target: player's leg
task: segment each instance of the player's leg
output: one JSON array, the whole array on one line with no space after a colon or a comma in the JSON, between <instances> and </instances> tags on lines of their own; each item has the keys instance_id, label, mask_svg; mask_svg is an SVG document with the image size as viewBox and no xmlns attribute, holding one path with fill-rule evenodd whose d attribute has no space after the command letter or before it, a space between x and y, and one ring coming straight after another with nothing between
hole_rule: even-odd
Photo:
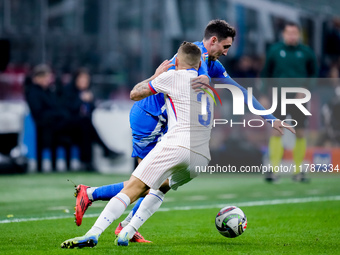
<instances>
[{"instance_id":1,"label":"player's leg","mask_svg":"<svg viewBox=\"0 0 340 255\"><path fill-rule=\"evenodd\" d=\"M78 185L76 189L76 204L75 221L78 227L81 225L83 216L88 208L92 203L93 201L102 200L109 200L120 192L126 185L128 181L120 183L98 187L90 187L83 185ZM139 198L135 205L128 215L117 227L114 234L118 235L123 228L129 223L143 200L145 195L143 197ZM139 232L136 232L132 239L129 241L134 242L150 242L143 237Z\"/></svg>"},{"instance_id":2,"label":"player's leg","mask_svg":"<svg viewBox=\"0 0 340 255\"><path fill-rule=\"evenodd\" d=\"M116 239L115 244L122 246L127 246L130 241L135 237L138 230L147 219L149 218L158 210L162 203L165 195L170 189L168 179L162 185L160 189L156 190L157 189L150 189L149 193L144 199L141 204L136 213L127 226L124 227Z\"/></svg>"},{"instance_id":3,"label":"player's leg","mask_svg":"<svg viewBox=\"0 0 340 255\"><path fill-rule=\"evenodd\" d=\"M122 230L115 242L118 246L124 246L128 245L128 241L134 234L144 223L144 222L154 214L162 204L165 194L171 189L177 190L177 188L181 186L195 178L199 173L195 172L196 166L204 166L208 165L209 160L199 154L193 152L189 152L190 156L189 163L179 164L172 168L173 173L161 186L158 190L150 189L149 195L147 195L129 224ZM184 151L187 149L181 149L184 154L189 151Z\"/></svg>"},{"instance_id":4,"label":"player's leg","mask_svg":"<svg viewBox=\"0 0 340 255\"><path fill-rule=\"evenodd\" d=\"M119 224L115 231L115 235L118 235L123 228L128 225L132 218L135 214L144 198L145 197L142 197L138 199L135 205L130 212L126 218L121 222Z\"/></svg>"},{"instance_id":5,"label":"player's leg","mask_svg":"<svg viewBox=\"0 0 340 255\"><path fill-rule=\"evenodd\" d=\"M134 104L130 112L130 126L132 130L133 144L133 148L132 157L137 157L138 163L140 163L145 156L153 149L162 136L166 131L166 121L160 117L156 117L149 114ZM101 200L107 201L109 200L120 192L126 184L126 182L121 182L119 183L97 187L91 187L84 185L77 185L75 196L76 196L75 219L77 226L81 225L83 216L88 208L94 201ZM132 215L129 214L122 224L128 223L131 218L134 214L143 198L140 199L132 210ZM116 229L115 233L119 233L123 226L120 223ZM147 240L143 239L139 238L138 241L142 242Z\"/></svg>"},{"instance_id":6,"label":"player's leg","mask_svg":"<svg viewBox=\"0 0 340 255\"><path fill-rule=\"evenodd\" d=\"M277 131L276 130L272 130L271 136L269 140L268 148L269 156L269 160L270 164L273 168L274 169L278 169L279 166L282 160L284 149L282 142L281 134ZM274 171L269 171L271 172L266 173L265 180L269 182L274 182L278 180L278 173ZM276 110L273 114L275 117L282 118L280 119L285 118L285 116L281 116L281 108L279 105Z\"/></svg>"},{"instance_id":7,"label":"player's leg","mask_svg":"<svg viewBox=\"0 0 340 255\"><path fill-rule=\"evenodd\" d=\"M80 226L82 222L83 216L88 208L92 203L93 201L102 200L107 201L109 200L120 192L124 187L124 183L127 183L125 182L122 182L114 184L98 187L91 187L84 185L81 184L76 187L76 190L75 194L76 198L75 217L75 221L77 226Z\"/></svg>"},{"instance_id":8,"label":"player's leg","mask_svg":"<svg viewBox=\"0 0 340 255\"><path fill-rule=\"evenodd\" d=\"M134 105L130 112L130 126L132 130L133 144L133 148L132 157L136 157L139 164L149 153L156 145L161 138L163 134L167 132L167 126L166 119L162 116L153 116L143 110L136 105ZM144 198L140 198L136 204L128 215L117 227L114 234L118 235L120 232L131 220ZM151 242L146 240L145 240L143 236L137 231L133 237L130 241L133 242Z\"/></svg>"},{"instance_id":9,"label":"player's leg","mask_svg":"<svg viewBox=\"0 0 340 255\"><path fill-rule=\"evenodd\" d=\"M269 140L268 151L269 149L269 157L270 163L273 168L273 169L277 168L280 164L283 156L284 150L282 143L282 139L281 136L278 131L274 130L273 129L272 134Z\"/></svg>"},{"instance_id":10,"label":"player's leg","mask_svg":"<svg viewBox=\"0 0 340 255\"><path fill-rule=\"evenodd\" d=\"M94 237L98 239L101 233L116 219L120 217L128 205L136 200L147 192L150 187L157 190L168 177L175 171L179 171L183 168L183 164L189 165L189 150L177 146L171 147L159 143L140 164L133 173L127 184L120 193L111 199L99 217L94 225L86 234L82 239L82 245L87 238ZM62 245L62 247L73 247L75 238L65 241ZM128 243L130 239L125 233L122 244ZM176 166L180 166L180 168L173 168ZM75 239L78 243L79 238ZM120 232L119 237L123 234ZM137 218L136 214L133 218ZM140 204L142 205L144 201Z\"/></svg>"},{"instance_id":11,"label":"player's leg","mask_svg":"<svg viewBox=\"0 0 340 255\"><path fill-rule=\"evenodd\" d=\"M128 205L133 202L146 192L149 188L142 181L132 175L129 181L126 186L123 190L110 200L102 212L93 226L84 236L71 239L64 241L61 245L62 248L89 247L95 246L98 242L99 237L104 230L115 220L119 218L123 213Z\"/></svg>"},{"instance_id":12,"label":"player's leg","mask_svg":"<svg viewBox=\"0 0 340 255\"><path fill-rule=\"evenodd\" d=\"M293 149L293 159L296 166L296 171L294 174L295 177L300 176L301 176L301 173L305 173L300 171L301 170L300 166L301 166L305 156L306 152L306 147L307 147L306 143L306 139L304 136L304 129L300 128L298 129L296 129L296 138L295 145Z\"/></svg>"},{"instance_id":13,"label":"player's leg","mask_svg":"<svg viewBox=\"0 0 340 255\"><path fill-rule=\"evenodd\" d=\"M305 136L305 128L307 124L307 117L298 109L294 108L290 109L288 108L289 109L293 119L297 120L297 126L295 127L296 131L296 138L295 145L293 149L293 159L296 166L296 172L294 172L293 179L295 181L307 182L308 180L305 174L306 174L300 167L302 164L306 153L307 145L306 139ZM303 105L306 107L306 104Z\"/></svg>"}]
</instances>

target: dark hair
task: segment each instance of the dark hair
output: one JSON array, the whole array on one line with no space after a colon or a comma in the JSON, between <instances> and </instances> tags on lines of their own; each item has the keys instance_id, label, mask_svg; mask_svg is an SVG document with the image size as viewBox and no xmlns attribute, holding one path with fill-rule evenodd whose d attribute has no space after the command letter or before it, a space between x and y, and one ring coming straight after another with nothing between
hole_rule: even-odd
<instances>
[{"instance_id":1,"label":"dark hair","mask_svg":"<svg viewBox=\"0 0 340 255\"><path fill-rule=\"evenodd\" d=\"M180 50L184 52L182 53L189 54L199 56L201 55L201 51L199 47L196 44L184 41L181 45L179 49L182 49Z\"/></svg>"},{"instance_id":2,"label":"dark hair","mask_svg":"<svg viewBox=\"0 0 340 255\"><path fill-rule=\"evenodd\" d=\"M71 83L74 87L76 87L76 83L78 78L81 74L86 74L90 75L90 73L89 69L88 69L85 67L81 67L79 68L74 72L72 76Z\"/></svg>"},{"instance_id":3,"label":"dark hair","mask_svg":"<svg viewBox=\"0 0 340 255\"><path fill-rule=\"evenodd\" d=\"M236 37L236 32L235 28L228 24L226 21L218 19L216 19L210 21L205 29L204 35L204 39L207 40L211 38L212 36L216 36L218 40L219 41L223 40L229 37L230 37L234 40L235 35Z\"/></svg>"},{"instance_id":4,"label":"dark hair","mask_svg":"<svg viewBox=\"0 0 340 255\"><path fill-rule=\"evenodd\" d=\"M181 45L178 50L178 55L183 55L185 62L189 65L195 67L193 66L199 65L201 57L201 53L202 54L200 49L196 44L184 41Z\"/></svg>"},{"instance_id":5,"label":"dark hair","mask_svg":"<svg viewBox=\"0 0 340 255\"><path fill-rule=\"evenodd\" d=\"M74 73L73 76L76 80L77 79L79 75L84 74L90 74L89 70L88 69L84 67L82 67L78 68Z\"/></svg>"},{"instance_id":6,"label":"dark hair","mask_svg":"<svg viewBox=\"0 0 340 255\"><path fill-rule=\"evenodd\" d=\"M300 30L300 26L295 22L291 21L287 21L284 26L284 29L282 30L286 29L287 26L292 26L298 28L298 30Z\"/></svg>"}]
</instances>

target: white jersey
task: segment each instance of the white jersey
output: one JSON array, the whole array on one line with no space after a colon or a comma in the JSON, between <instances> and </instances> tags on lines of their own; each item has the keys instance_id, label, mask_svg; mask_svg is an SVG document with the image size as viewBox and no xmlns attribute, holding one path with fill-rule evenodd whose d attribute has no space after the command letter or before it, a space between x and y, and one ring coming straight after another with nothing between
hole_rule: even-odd
<instances>
[{"instance_id":1,"label":"white jersey","mask_svg":"<svg viewBox=\"0 0 340 255\"><path fill-rule=\"evenodd\" d=\"M205 157L210 160L210 156L209 143L212 125L213 111L213 105L212 100L203 93L203 91L198 93L193 90L190 83L190 79L198 77L198 72L194 69L190 69L186 70L172 70L165 72L149 83L149 87L154 94L159 93L164 93L166 96L166 100L168 116L168 131L161 141L164 144L172 146L180 146L188 149ZM202 104L207 107L202 112Z\"/></svg>"}]
</instances>

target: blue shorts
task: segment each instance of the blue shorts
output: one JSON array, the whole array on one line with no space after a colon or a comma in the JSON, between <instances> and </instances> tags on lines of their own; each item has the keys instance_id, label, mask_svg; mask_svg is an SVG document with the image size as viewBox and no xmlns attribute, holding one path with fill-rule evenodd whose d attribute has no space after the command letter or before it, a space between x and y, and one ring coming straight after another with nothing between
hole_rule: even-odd
<instances>
[{"instance_id":1,"label":"blue shorts","mask_svg":"<svg viewBox=\"0 0 340 255\"><path fill-rule=\"evenodd\" d=\"M132 157L138 157L142 159L154 148L157 143L161 138L167 131L167 119L163 115L157 116L153 116L136 105L133 106L130 112L130 126L132 130L132 134L133 148Z\"/></svg>"}]
</instances>

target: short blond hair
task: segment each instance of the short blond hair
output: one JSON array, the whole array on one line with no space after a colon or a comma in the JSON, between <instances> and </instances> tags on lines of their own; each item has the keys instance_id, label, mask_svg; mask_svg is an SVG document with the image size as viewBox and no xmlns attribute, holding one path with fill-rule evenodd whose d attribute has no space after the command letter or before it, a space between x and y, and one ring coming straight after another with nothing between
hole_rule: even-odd
<instances>
[{"instance_id":1,"label":"short blond hair","mask_svg":"<svg viewBox=\"0 0 340 255\"><path fill-rule=\"evenodd\" d=\"M200 63L201 57L201 51L198 46L192 43L184 41L181 45L178 50L178 57L182 60L188 65L194 68L198 68Z\"/></svg>"}]
</instances>

